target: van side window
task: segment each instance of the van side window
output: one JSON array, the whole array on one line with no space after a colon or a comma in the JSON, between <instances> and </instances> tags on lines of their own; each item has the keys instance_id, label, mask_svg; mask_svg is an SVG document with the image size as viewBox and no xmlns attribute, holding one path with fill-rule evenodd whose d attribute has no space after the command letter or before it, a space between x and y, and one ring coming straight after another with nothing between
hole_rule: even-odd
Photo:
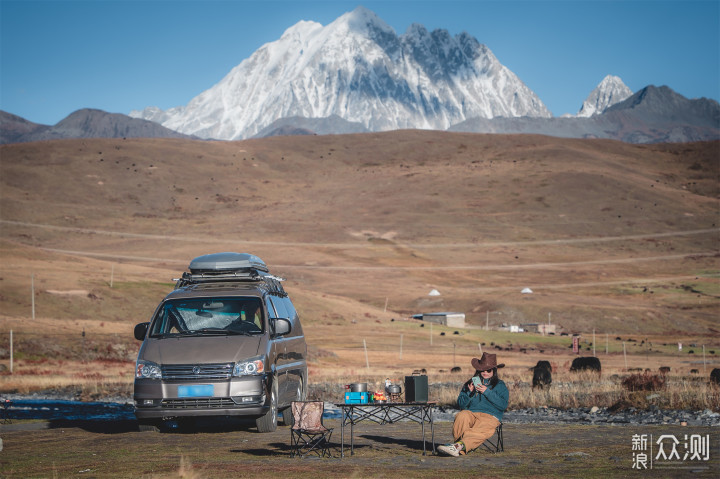
<instances>
[{"instance_id":1,"label":"van side window","mask_svg":"<svg viewBox=\"0 0 720 479\"><path fill-rule=\"evenodd\" d=\"M292 327L292 336L302 336L304 335L301 323L300 323L298 314L292 302L288 296L280 298L284 306L287 313L286 317L290 320Z\"/></svg>"},{"instance_id":2,"label":"van side window","mask_svg":"<svg viewBox=\"0 0 720 479\"><path fill-rule=\"evenodd\" d=\"M297 312L292 302L289 297L290 296L286 296L280 299L284 305L287 312L287 318L293 323L295 322L298 316Z\"/></svg>"},{"instance_id":3,"label":"van side window","mask_svg":"<svg viewBox=\"0 0 720 479\"><path fill-rule=\"evenodd\" d=\"M277 313L269 295L265 297L265 303L267 311L268 316L268 320L269 318L278 317Z\"/></svg>"},{"instance_id":4,"label":"van side window","mask_svg":"<svg viewBox=\"0 0 720 479\"><path fill-rule=\"evenodd\" d=\"M280 297L274 296L270 298L275 308L276 313L278 318L287 318L289 317L284 303Z\"/></svg>"}]
</instances>

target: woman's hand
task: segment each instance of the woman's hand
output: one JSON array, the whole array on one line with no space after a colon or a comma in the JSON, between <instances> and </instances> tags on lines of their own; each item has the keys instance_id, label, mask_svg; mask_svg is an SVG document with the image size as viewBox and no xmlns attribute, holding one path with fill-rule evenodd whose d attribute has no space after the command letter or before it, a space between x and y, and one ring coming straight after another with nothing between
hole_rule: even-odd
<instances>
[{"instance_id":1,"label":"woman's hand","mask_svg":"<svg viewBox=\"0 0 720 479\"><path fill-rule=\"evenodd\" d=\"M485 392L487 390L487 386L481 384L481 385L476 388L481 394Z\"/></svg>"}]
</instances>

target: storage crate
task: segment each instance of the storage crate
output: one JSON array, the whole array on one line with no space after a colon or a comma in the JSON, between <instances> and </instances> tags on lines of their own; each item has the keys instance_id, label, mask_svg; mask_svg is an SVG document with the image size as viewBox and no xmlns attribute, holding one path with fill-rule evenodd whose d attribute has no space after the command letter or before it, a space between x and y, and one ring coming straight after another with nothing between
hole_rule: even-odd
<instances>
[{"instance_id":1,"label":"storage crate","mask_svg":"<svg viewBox=\"0 0 720 479\"><path fill-rule=\"evenodd\" d=\"M345 392L345 404L368 404L368 392Z\"/></svg>"}]
</instances>

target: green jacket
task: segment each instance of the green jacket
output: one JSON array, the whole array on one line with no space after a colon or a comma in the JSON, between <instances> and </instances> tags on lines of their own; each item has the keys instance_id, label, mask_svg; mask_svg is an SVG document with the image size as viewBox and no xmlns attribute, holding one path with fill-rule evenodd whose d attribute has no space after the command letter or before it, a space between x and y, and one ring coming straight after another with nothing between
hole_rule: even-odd
<instances>
[{"instance_id":1,"label":"green jacket","mask_svg":"<svg viewBox=\"0 0 720 479\"><path fill-rule=\"evenodd\" d=\"M459 394L457 401L458 405L461 410L469 410L473 412L478 412L490 414L494 416L500 421L502 421L503 415L508 406L509 396L509 392L504 382L500 379L493 389L489 388L482 394L477 391L471 393L467 385L464 385Z\"/></svg>"}]
</instances>

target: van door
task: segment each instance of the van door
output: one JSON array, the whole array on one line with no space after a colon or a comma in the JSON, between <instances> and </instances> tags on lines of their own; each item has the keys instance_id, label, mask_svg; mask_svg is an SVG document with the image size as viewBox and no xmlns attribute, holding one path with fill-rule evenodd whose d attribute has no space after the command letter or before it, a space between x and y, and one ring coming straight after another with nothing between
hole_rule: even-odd
<instances>
[{"instance_id":1,"label":"van door","mask_svg":"<svg viewBox=\"0 0 720 479\"><path fill-rule=\"evenodd\" d=\"M287 405L287 369L285 365L286 348L284 339L281 337L272 338L272 334L273 330L270 324L269 318L274 318L281 317L282 312L277 310L270 296L266 295L265 300L268 316L268 331L270 355L269 360L272 364L272 368L278 385L278 404L283 405Z\"/></svg>"},{"instance_id":2,"label":"van door","mask_svg":"<svg viewBox=\"0 0 720 479\"><path fill-rule=\"evenodd\" d=\"M288 370L288 392L292 400L303 400L306 398L307 386L307 347L302 326L300 322L298 314L292 302L288 296L285 296L280 299L284 306L287 316L291 323L292 328L290 333L285 339L285 356L287 360Z\"/></svg>"}]
</instances>

